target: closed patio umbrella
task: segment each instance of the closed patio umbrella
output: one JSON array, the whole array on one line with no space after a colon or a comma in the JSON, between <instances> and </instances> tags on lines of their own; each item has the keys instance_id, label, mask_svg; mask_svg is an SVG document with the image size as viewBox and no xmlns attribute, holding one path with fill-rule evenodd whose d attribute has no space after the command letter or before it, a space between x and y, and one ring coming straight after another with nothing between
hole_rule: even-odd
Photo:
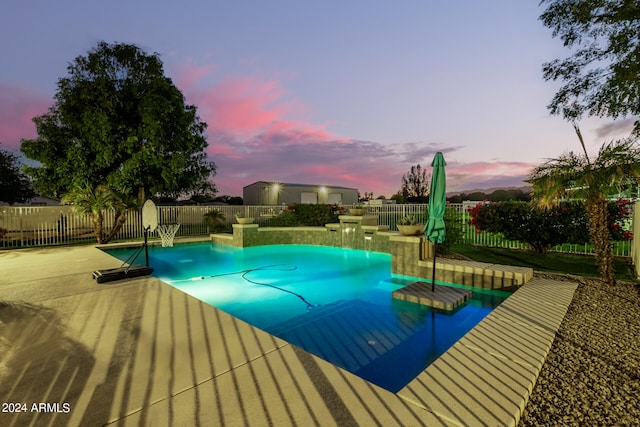
<instances>
[{"instance_id":1,"label":"closed patio umbrella","mask_svg":"<svg viewBox=\"0 0 640 427\"><path fill-rule=\"evenodd\" d=\"M425 235L428 241L434 243L434 248L432 278L432 292L435 290L436 257L435 244L444 242L446 233L444 219L444 214L446 206L446 178L445 169L446 163L442 153L437 152L431 164L433 168L432 177L430 185L429 204L428 212L429 217L424 230Z\"/></svg>"}]
</instances>

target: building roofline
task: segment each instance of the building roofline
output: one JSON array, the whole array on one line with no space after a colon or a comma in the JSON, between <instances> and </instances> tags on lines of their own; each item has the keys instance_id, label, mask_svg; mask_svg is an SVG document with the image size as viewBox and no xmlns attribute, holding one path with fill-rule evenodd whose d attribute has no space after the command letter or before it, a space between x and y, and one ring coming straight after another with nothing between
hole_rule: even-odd
<instances>
[{"instance_id":1,"label":"building roofline","mask_svg":"<svg viewBox=\"0 0 640 427\"><path fill-rule=\"evenodd\" d=\"M243 189L257 184L272 185L278 184L279 185L293 187L324 187L336 189L357 190L357 188L348 187L332 185L324 184L311 184L291 183L272 181L257 181L253 183L243 187Z\"/></svg>"}]
</instances>

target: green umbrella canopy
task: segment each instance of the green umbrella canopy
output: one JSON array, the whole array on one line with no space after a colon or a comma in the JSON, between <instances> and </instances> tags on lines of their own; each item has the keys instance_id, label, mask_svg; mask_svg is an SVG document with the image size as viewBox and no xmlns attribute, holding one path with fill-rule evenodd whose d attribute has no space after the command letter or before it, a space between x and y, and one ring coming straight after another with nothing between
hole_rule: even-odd
<instances>
[{"instance_id":1,"label":"green umbrella canopy","mask_svg":"<svg viewBox=\"0 0 640 427\"><path fill-rule=\"evenodd\" d=\"M433 168L432 177L430 185L429 206L428 211L429 217L424 230L426 238L431 242L436 243L443 243L445 239L445 229L444 216L446 205L446 178L445 169L446 163L442 153L437 152L431 164Z\"/></svg>"}]
</instances>

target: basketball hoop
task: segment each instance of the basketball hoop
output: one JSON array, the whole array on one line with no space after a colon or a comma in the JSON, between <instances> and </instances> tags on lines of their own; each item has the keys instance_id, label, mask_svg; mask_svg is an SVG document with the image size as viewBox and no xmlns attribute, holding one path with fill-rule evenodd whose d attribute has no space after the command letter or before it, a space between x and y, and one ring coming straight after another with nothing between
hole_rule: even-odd
<instances>
[{"instance_id":1,"label":"basketball hoop","mask_svg":"<svg viewBox=\"0 0 640 427\"><path fill-rule=\"evenodd\" d=\"M142 210L142 220L143 228L151 232L153 232L157 228L158 224L158 219L157 210L156 206L152 200L147 200L144 204Z\"/></svg>"},{"instance_id":2,"label":"basketball hoop","mask_svg":"<svg viewBox=\"0 0 640 427\"><path fill-rule=\"evenodd\" d=\"M173 242L175 235L181 225L177 223L173 223L171 224L162 224L157 226L156 230L161 239L162 243L162 247L173 247Z\"/></svg>"}]
</instances>

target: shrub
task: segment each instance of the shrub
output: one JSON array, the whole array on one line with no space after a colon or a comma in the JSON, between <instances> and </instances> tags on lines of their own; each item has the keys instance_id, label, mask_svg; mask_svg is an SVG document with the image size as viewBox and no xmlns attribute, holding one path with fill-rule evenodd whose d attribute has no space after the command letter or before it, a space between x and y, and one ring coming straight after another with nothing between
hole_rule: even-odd
<instances>
[{"instance_id":1,"label":"shrub","mask_svg":"<svg viewBox=\"0 0 640 427\"><path fill-rule=\"evenodd\" d=\"M463 229L459 214L455 208L451 207L446 207L443 219L445 223L446 231L445 241L438 247L444 254L451 252L452 245L462 242L463 233Z\"/></svg>"},{"instance_id":2,"label":"shrub","mask_svg":"<svg viewBox=\"0 0 640 427\"><path fill-rule=\"evenodd\" d=\"M406 215L398 221L397 221L396 225L406 226L413 225L417 225L420 223L419 220L416 215Z\"/></svg>"},{"instance_id":3,"label":"shrub","mask_svg":"<svg viewBox=\"0 0 640 427\"><path fill-rule=\"evenodd\" d=\"M284 213L272 218L271 222L271 226L278 227L309 226L323 226L329 223L335 223L339 222L338 216L342 214L344 210L341 206L324 204L293 204L288 206Z\"/></svg>"},{"instance_id":4,"label":"shrub","mask_svg":"<svg viewBox=\"0 0 640 427\"><path fill-rule=\"evenodd\" d=\"M450 253L452 245L462 242L463 232L460 215L454 207L446 207L443 218L445 225L446 234L445 235L445 239L443 243L436 245L437 253L442 254ZM429 219L428 206L424 211L425 223Z\"/></svg>"},{"instance_id":5,"label":"shrub","mask_svg":"<svg viewBox=\"0 0 640 427\"><path fill-rule=\"evenodd\" d=\"M469 210L471 217L470 223L475 226L476 230L502 234L507 240L516 240L529 244L536 253L544 253L552 246L563 243L585 243L588 233L583 204L569 204L565 203L548 209L539 208L523 202L500 202L480 204Z\"/></svg>"},{"instance_id":6,"label":"shrub","mask_svg":"<svg viewBox=\"0 0 640 427\"><path fill-rule=\"evenodd\" d=\"M609 229L612 241L632 240L633 236L632 232L624 229L630 219L631 219L633 212L632 208L633 202L627 199L618 199L617 201L608 203L608 215Z\"/></svg>"},{"instance_id":7,"label":"shrub","mask_svg":"<svg viewBox=\"0 0 640 427\"><path fill-rule=\"evenodd\" d=\"M226 219L224 213L217 209L213 209L203 215L203 222L212 228L213 232L218 232L226 228L224 222Z\"/></svg>"},{"instance_id":8,"label":"shrub","mask_svg":"<svg viewBox=\"0 0 640 427\"><path fill-rule=\"evenodd\" d=\"M482 231L502 234L507 240L516 240L529 244L536 253L544 253L551 247L561 243L583 244L589 242L589 236L585 206L583 202L575 201L561 203L556 206L546 209L533 206L523 202L481 203L468 210L471 217L469 223L475 227L477 232ZM632 215L628 200L609 203L609 227L613 241L631 238L630 232L623 232L623 223Z\"/></svg>"}]
</instances>

